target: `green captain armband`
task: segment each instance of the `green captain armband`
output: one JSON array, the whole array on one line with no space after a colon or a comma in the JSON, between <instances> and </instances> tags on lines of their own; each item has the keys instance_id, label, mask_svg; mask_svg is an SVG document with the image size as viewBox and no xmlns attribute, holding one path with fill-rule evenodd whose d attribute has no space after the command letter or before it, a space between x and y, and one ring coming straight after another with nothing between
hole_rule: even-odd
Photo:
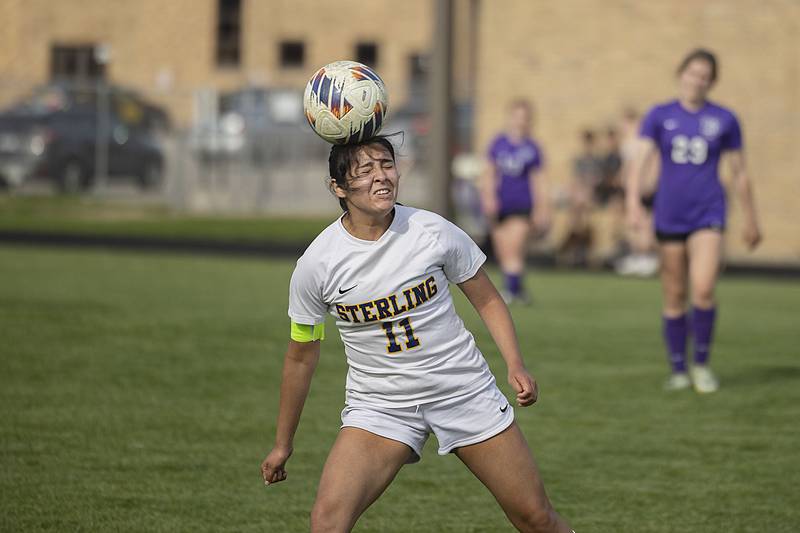
<instances>
[{"instance_id":1,"label":"green captain armband","mask_svg":"<svg viewBox=\"0 0 800 533\"><path fill-rule=\"evenodd\" d=\"M300 342L310 342L318 340L324 340L325 336L325 327L324 323L315 325L310 325L298 324L291 320L291 329L290 338L295 341Z\"/></svg>"}]
</instances>

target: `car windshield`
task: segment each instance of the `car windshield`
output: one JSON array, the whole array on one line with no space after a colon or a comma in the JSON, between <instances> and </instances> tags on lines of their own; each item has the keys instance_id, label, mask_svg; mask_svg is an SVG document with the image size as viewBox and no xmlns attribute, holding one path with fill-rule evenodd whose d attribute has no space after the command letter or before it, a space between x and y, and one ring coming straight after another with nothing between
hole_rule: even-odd
<instances>
[{"instance_id":1,"label":"car windshield","mask_svg":"<svg viewBox=\"0 0 800 533\"><path fill-rule=\"evenodd\" d=\"M64 86L56 84L37 88L26 98L17 104L13 109L16 113L35 115L47 115L59 112L96 112L99 106L97 89L93 86ZM133 92L116 89L111 89L109 103L109 110L115 118L130 128L144 127L146 110Z\"/></svg>"},{"instance_id":2,"label":"car windshield","mask_svg":"<svg viewBox=\"0 0 800 533\"><path fill-rule=\"evenodd\" d=\"M94 104L95 96L94 91L87 89L72 88L68 89L58 86L48 86L37 88L24 103L27 108L34 112L45 113L68 110L74 107L80 107Z\"/></svg>"}]
</instances>

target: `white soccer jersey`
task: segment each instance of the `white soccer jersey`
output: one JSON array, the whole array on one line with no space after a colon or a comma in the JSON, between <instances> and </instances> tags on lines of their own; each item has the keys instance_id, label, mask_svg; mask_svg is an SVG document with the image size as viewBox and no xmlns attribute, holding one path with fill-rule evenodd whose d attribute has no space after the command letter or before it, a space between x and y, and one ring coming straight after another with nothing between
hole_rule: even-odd
<instances>
[{"instance_id":1,"label":"white soccer jersey","mask_svg":"<svg viewBox=\"0 0 800 533\"><path fill-rule=\"evenodd\" d=\"M444 399L495 383L494 379L473 338L454 309L448 282L460 283L474 277L486 258L475 243L459 228L437 214L397 204L394 218L388 230L376 241L361 240L348 233L339 219L324 230L312 243L298 261L290 283L289 315L294 322L302 324L321 324L327 312L334 316L344 345L349 368L346 386L347 402L361 402L388 407L406 407Z\"/></svg>"}]
</instances>

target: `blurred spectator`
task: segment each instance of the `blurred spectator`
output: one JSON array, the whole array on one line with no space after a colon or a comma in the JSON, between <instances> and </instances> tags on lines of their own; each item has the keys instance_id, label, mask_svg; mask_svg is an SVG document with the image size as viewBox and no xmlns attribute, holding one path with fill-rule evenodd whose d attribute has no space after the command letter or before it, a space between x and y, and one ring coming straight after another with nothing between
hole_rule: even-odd
<instances>
[{"instance_id":1,"label":"blurred spectator","mask_svg":"<svg viewBox=\"0 0 800 533\"><path fill-rule=\"evenodd\" d=\"M596 203L599 207L608 209L610 216L610 234L614 247L611 258L619 258L628 252L625 234L624 213L624 191L621 172L622 168L622 159L620 147L620 142L617 130L613 127L609 127L605 132L604 139L604 152L601 157L602 165L602 171L599 182L595 185L594 196Z\"/></svg>"},{"instance_id":2,"label":"blurred spectator","mask_svg":"<svg viewBox=\"0 0 800 533\"><path fill-rule=\"evenodd\" d=\"M601 182L603 174L603 160L598 154L595 132L586 130L581 133L582 152L574 159L573 170L573 177L570 187L570 196L568 217L567 234L558 249L556 259L559 264L571 266L584 266L588 264L593 240L593 232L590 221L590 214L592 207L595 187Z\"/></svg>"},{"instance_id":3,"label":"blurred spectator","mask_svg":"<svg viewBox=\"0 0 800 533\"><path fill-rule=\"evenodd\" d=\"M612 201L620 199L624 194L621 179L622 157L620 151L620 142L616 128L610 127L605 132L605 141L604 152L601 157L602 167L599 181L595 187L595 198L599 206L604 206L609 205Z\"/></svg>"},{"instance_id":4,"label":"blurred spectator","mask_svg":"<svg viewBox=\"0 0 800 533\"><path fill-rule=\"evenodd\" d=\"M598 153L597 141L595 132L591 130L584 130L581 134L581 152L574 160L573 171L573 185L572 192L574 201L581 205L591 205L591 200L592 192L602 179L603 171L603 160Z\"/></svg>"},{"instance_id":5,"label":"blurred spectator","mask_svg":"<svg viewBox=\"0 0 800 533\"><path fill-rule=\"evenodd\" d=\"M630 247L630 253L615 262L615 270L621 275L641 276L645 277L654 276L658 272L659 264L655 244L655 238L652 221L652 209L655 193L657 169L657 163L650 168L645 170L647 177L642 185L642 202L647 220L636 228L627 228L627 241ZM635 155L636 143L638 136L640 117L636 110L632 108L626 108L623 112L621 127L622 136L620 144L621 164L621 182L623 186L627 179L631 161Z\"/></svg>"}]
</instances>

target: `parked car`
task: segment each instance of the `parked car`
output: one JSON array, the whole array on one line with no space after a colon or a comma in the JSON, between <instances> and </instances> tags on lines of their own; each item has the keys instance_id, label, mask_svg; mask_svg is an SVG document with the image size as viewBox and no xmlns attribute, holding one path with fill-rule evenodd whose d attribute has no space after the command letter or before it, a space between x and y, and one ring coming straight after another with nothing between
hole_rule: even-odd
<instances>
[{"instance_id":1,"label":"parked car","mask_svg":"<svg viewBox=\"0 0 800 533\"><path fill-rule=\"evenodd\" d=\"M60 191L74 193L92 186L99 161L105 159L108 178L134 177L143 189L158 186L162 179L164 160L157 138L144 120L145 112L133 99L116 98L110 90L107 105L101 105L93 88L64 90L60 86L36 90L32 96L0 114L0 183L6 187L17 187L29 178L44 178L50 180Z\"/></svg>"},{"instance_id":2,"label":"parked car","mask_svg":"<svg viewBox=\"0 0 800 533\"><path fill-rule=\"evenodd\" d=\"M94 106L100 109L104 104L114 112L125 122L131 126L156 132L167 132L171 127L171 118L165 109L147 100L133 89L115 84L60 81L38 87L16 106L29 107L50 111L63 110L78 105ZM103 96L107 99L104 103L100 101Z\"/></svg>"},{"instance_id":3,"label":"parked car","mask_svg":"<svg viewBox=\"0 0 800 533\"><path fill-rule=\"evenodd\" d=\"M247 161L255 165L279 161L293 151L304 149L312 141L311 147L318 145L308 134L302 108L302 95L298 91L252 87L221 94L215 106L199 118L192 128L190 145L194 153L204 162L237 159Z\"/></svg>"}]
</instances>

